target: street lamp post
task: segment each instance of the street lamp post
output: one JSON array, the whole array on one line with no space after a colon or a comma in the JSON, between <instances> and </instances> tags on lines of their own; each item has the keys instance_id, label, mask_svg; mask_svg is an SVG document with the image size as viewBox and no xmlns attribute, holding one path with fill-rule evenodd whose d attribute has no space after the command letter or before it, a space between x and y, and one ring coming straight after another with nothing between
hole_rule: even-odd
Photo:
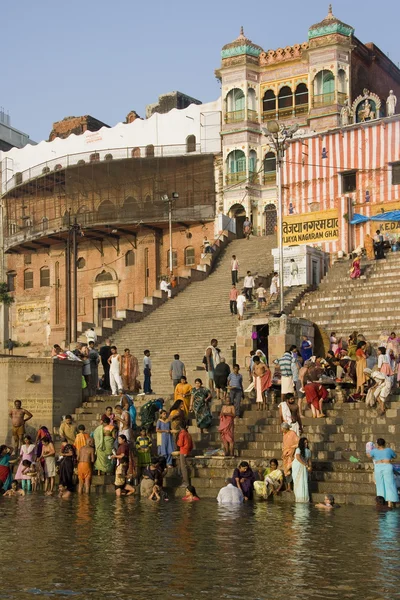
<instances>
[{"instance_id":1,"label":"street lamp post","mask_svg":"<svg viewBox=\"0 0 400 600\"><path fill-rule=\"evenodd\" d=\"M292 138L294 134L298 129L298 125L293 125L287 128L281 125L276 121L268 121L267 128L263 128L263 132L275 150L276 158L276 178L278 209L278 238L279 260L279 276L280 298L280 313L284 313L284 265L283 242L283 219L282 184L282 168L285 152L287 145L288 139Z\"/></svg>"},{"instance_id":2,"label":"street lamp post","mask_svg":"<svg viewBox=\"0 0 400 600\"><path fill-rule=\"evenodd\" d=\"M172 277L173 271L173 266L172 243L172 207L173 201L178 199L180 195L176 192L172 192L171 198L166 194L163 195L162 198L163 201L168 202L168 211L169 233L169 266L170 274Z\"/></svg>"}]
</instances>

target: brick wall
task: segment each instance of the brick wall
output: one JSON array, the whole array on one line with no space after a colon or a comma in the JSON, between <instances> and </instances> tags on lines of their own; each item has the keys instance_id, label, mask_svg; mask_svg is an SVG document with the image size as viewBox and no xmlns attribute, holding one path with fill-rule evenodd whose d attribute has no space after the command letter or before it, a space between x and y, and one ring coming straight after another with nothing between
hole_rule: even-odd
<instances>
[{"instance_id":1,"label":"brick wall","mask_svg":"<svg viewBox=\"0 0 400 600\"><path fill-rule=\"evenodd\" d=\"M97 131L103 127L108 127L108 125L89 115L74 117L67 117L60 121L53 123L53 128L49 136L49 141L51 141L58 137L64 139L73 133L79 135L86 131Z\"/></svg>"}]
</instances>

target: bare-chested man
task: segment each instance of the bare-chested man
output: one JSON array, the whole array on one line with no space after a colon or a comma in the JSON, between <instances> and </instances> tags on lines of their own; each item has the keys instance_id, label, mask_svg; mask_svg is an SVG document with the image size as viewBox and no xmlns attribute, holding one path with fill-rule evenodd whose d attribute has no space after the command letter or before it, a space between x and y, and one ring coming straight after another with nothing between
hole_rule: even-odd
<instances>
[{"instance_id":1,"label":"bare-chested man","mask_svg":"<svg viewBox=\"0 0 400 600\"><path fill-rule=\"evenodd\" d=\"M11 419L12 427L12 434L15 446L15 454L18 455L19 453L19 448L22 444L25 433L25 423L30 420L33 416L30 412L22 408L22 404L20 400L15 400L14 405L15 408L10 411L9 415Z\"/></svg>"},{"instance_id":2,"label":"bare-chested man","mask_svg":"<svg viewBox=\"0 0 400 600\"><path fill-rule=\"evenodd\" d=\"M295 400L294 394L288 392L285 396L283 401L279 405L279 414L281 423L287 423L290 427L291 430L295 431L296 435L300 437L303 431L303 428L299 406Z\"/></svg>"},{"instance_id":3,"label":"bare-chested man","mask_svg":"<svg viewBox=\"0 0 400 600\"><path fill-rule=\"evenodd\" d=\"M94 443L92 438L89 438L86 443L86 445L80 448L77 455L78 463L78 493L81 494L85 491L85 493L89 494L92 479L93 467L95 460Z\"/></svg>"}]
</instances>

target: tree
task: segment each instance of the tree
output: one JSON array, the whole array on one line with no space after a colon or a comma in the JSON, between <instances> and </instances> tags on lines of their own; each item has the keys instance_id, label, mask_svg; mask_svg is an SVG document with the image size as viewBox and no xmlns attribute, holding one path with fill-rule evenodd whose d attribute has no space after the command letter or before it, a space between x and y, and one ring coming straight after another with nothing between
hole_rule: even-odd
<instances>
[{"instance_id":1,"label":"tree","mask_svg":"<svg viewBox=\"0 0 400 600\"><path fill-rule=\"evenodd\" d=\"M8 293L8 288L6 283L1 281L0 286L0 303L3 303L4 305L9 306L14 302L14 298Z\"/></svg>"}]
</instances>

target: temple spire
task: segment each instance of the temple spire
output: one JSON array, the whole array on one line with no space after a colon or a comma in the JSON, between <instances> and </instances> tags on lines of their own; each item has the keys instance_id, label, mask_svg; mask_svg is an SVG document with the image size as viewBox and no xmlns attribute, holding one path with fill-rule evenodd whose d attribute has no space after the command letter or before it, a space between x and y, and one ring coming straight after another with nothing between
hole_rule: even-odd
<instances>
[{"instance_id":1,"label":"temple spire","mask_svg":"<svg viewBox=\"0 0 400 600\"><path fill-rule=\"evenodd\" d=\"M328 10L328 14L327 18L330 19L332 19L334 17L332 9L332 4L329 4Z\"/></svg>"}]
</instances>

